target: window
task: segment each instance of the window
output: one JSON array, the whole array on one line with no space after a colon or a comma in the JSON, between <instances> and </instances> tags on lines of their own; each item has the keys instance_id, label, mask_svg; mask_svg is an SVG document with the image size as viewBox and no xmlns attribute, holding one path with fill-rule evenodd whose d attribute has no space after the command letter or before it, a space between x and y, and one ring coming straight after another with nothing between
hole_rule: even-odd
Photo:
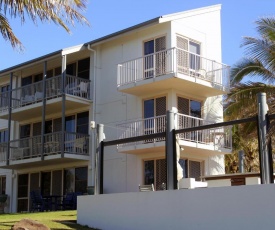
<instances>
[{"instance_id":1,"label":"window","mask_svg":"<svg viewBox=\"0 0 275 230\"><path fill-rule=\"evenodd\" d=\"M180 97L178 97L178 108L179 116L178 123L179 129L185 128L189 128L199 126L203 124L203 120L199 118L201 118L201 102ZM187 140L194 141L201 141L202 139L202 131L193 131L191 132L190 132L179 134L179 137ZM188 116L183 116L186 115Z\"/></svg>"},{"instance_id":2,"label":"window","mask_svg":"<svg viewBox=\"0 0 275 230\"><path fill-rule=\"evenodd\" d=\"M88 174L87 167L82 167L78 168L74 168L66 169L64 171L64 194L71 192L79 192L86 193L87 191L87 176Z\"/></svg>"},{"instance_id":3,"label":"window","mask_svg":"<svg viewBox=\"0 0 275 230\"><path fill-rule=\"evenodd\" d=\"M9 106L9 99L8 101L9 97L9 92L10 86L8 85L4 86L2 86L0 87L1 89L1 102L0 100L1 105L0 105L1 107L5 107Z\"/></svg>"},{"instance_id":4,"label":"window","mask_svg":"<svg viewBox=\"0 0 275 230\"><path fill-rule=\"evenodd\" d=\"M197 42L181 36L177 34L177 41L176 39L177 49L177 57L178 71L181 72L185 73L189 72L190 68L192 70L197 70L201 69L201 56L200 58L201 51L200 44Z\"/></svg>"},{"instance_id":5,"label":"window","mask_svg":"<svg viewBox=\"0 0 275 230\"><path fill-rule=\"evenodd\" d=\"M6 176L0 176L0 194L6 194Z\"/></svg>"},{"instance_id":6,"label":"window","mask_svg":"<svg viewBox=\"0 0 275 230\"><path fill-rule=\"evenodd\" d=\"M166 118L161 115L166 115L166 96L152 99L144 100L144 113L143 115L145 120L144 123L145 134L150 134L158 132L161 132L165 130L165 126Z\"/></svg>"},{"instance_id":7,"label":"window","mask_svg":"<svg viewBox=\"0 0 275 230\"><path fill-rule=\"evenodd\" d=\"M87 176L88 172L87 171L87 167L83 167L79 168L75 168L75 192L77 192L86 193L87 191Z\"/></svg>"},{"instance_id":8,"label":"window","mask_svg":"<svg viewBox=\"0 0 275 230\"><path fill-rule=\"evenodd\" d=\"M178 97L178 111L179 113L195 117L200 118L201 118L201 102L181 97Z\"/></svg>"},{"instance_id":9,"label":"window","mask_svg":"<svg viewBox=\"0 0 275 230\"><path fill-rule=\"evenodd\" d=\"M144 161L144 184L147 185L154 184L156 190L162 190L163 188L163 183L166 184L167 180L166 159L155 159L153 160L148 160ZM180 159L179 162L182 168L183 172L183 178L194 178L198 181L200 181L203 172L202 167L203 169L203 162L186 159Z\"/></svg>"},{"instance_id":10,"label":"window","mask_svg":"<svg viewBox=\"0 0 275 230\"><path fill-rule=\"evenodd\" d=\"M165 50L166 50L166 37L164 36L160 37L144 42L144 56L145 54L144 61L144 72L145 78L151 78L151 77L160 75L165 73L165 69L166 63L165 64L166 56L165 52L159 52Z\"/></svg>"},{"instance_id":11,"label":"window","mask_svg":"<svg viewBox=\"0 0 275 230\"><path fill-rule=\"evenodd\" d=\"M78 74L77 76L81 78L88 79L89 79L90 63L90 58L88 58L78 61Z\"/></svg>"},{"instance_id":12,"label":"window","mask_svg":"<svg viewBox=\"0 0 275 230\"><path fill-rule=\"evenodd\" d=\"M202 162L198 161L191 160L185 159L180 159L179 162L180 166L181 165L183 172L183 178L195 178L196 181L201 181L202 171Z\"/></svg>"},{"instance_id":13,"label":"window","mask_svg":"<svg viewBox=\"0 0 275 230\"><path fill-rule=\"evenodd\" d=\"M76 132L79 133L88 134L89 124L89 112L85 112L77 114L77 123Z\"/></svg>"},{"instance_id":14,"label":"window","mask_svg":"<svg viewBox=\"0 0 275 230\"><path fill-rule=\"evenodd\" d=\"M164 159L158 159L154 160L144 161L144 184L147 185L154 184L154 186L156 189L157 190L162 190L163 188L163 184L165 184L167 183L166 168L166 160Z\"/></svg>"},{"instance_id":15,"label":"window","mask_svg":"<svg viewBox=\"0 0 275 230\"><path fill-rule=\"evenodd\" d=\"M17 212L29 211L28 210L28 189L29 175L27 174L20 174L22 175L18 175L18 188L17 192L18 196L18 203Z\"/></svg>"},{"instance_id":16,"label":"window","mask_svg":"<svg viewBox=\"0 0 275 230\"><path fill-rule=\"evenodd\" d=\"M8 142L8 130L1 130L0 133L0 143L4 143Z\"/></svg>"}]
</instances>

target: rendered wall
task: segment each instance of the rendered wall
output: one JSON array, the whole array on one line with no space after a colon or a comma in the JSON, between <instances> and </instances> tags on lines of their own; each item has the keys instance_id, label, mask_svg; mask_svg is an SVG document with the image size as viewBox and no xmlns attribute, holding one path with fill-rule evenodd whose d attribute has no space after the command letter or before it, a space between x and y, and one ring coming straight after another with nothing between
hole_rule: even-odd
<instances>
[{"instance_id":1,"label":"rendered wall","mask_svg":"<svg viewBox=\"0 0 275 230\"><path fill-rule=\"evenodd\" d=\"M275 185L251 185L249 186L242 186L215 188L203 188L199 189L167 191L149 192L126 193L90 196L83 196L78 198L77 221L79 224L86 225L104 230L120 230L125 229L129 230L152 229L164 230L171 229L197 230L208 229L214 230L251 229L274 229L275 222L274 215L275 200L274 197Z\"/></svg>"}]
</instances>

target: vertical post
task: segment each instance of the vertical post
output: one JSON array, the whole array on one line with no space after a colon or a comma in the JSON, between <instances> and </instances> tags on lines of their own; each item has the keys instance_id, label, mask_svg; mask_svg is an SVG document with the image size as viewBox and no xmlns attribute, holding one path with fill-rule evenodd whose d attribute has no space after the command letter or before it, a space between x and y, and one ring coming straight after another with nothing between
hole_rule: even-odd
<instances>
[{"instance_id":1,"label":"vertical post","mask_svg":"<svg viewBox=\"0 0 275 230\"><path fill-rule=\"evenodd\" d=\"M268 161L269 167L270 171L269 169L270 183L273 184L274 182L274 177L273 160L272 147L272 143L271 138L269 138L266 143L268 147ZM270 120L268 115L266 115L267 123L267 132L269 132L270 124Z\"/></svg>"},{"instance_id":2,"label":"vertical post","mask_svg":"<svg viewBox=\"0 0 275 230\"><path fill-rule=\"evenodd\" d=\"M240 173L244 173L244 152L245 151L241 150L238 152L239 166L239 171Z\"/></svg>"},{"instance_id":3,"label":"vertical post","mask_svg":"<svg viewBox=\"0 0 275 230\"><path fill-rule=\"evenodd\" d=\"M62 58L62 74L61 83L62 101L62 123L61 146L61 158L65 157L64 156L64 154L65 146L64 148L65 141L64 139L66 138L65 129L65 105L66 107L65 101L66 97L65 92L65 87L66 69L66 55L63 55Z\"/></svg>"},{"instance_id":4,"label":"vertical post","mask_svg":"<svg viewBox=\"0 0 275 230\"><path fill-rule=\"evenodd\" d=\"M47 69L47 61L44 62L43 77L43 91L42 89L43 94L43 98L42 113L42 119L41 136L41 150L40 148L41 154L41 160L44 160L44 149L45 137L44 139L45 131L45 122L46 106L46 85Z\"/></svg>"},{"instance_id":5,"label":"vertical post","mask_svg":"<svg viewBox=\"0 0 275 230\"><path fill-rule=\"evenodd\" d=\"M177 189L177 176L176 159L177 161L176 154L176 147L175 130L174 111L170 110L166 113L167 122L166 127L166 156L167 176L167 190L172 190Z\"/></svg>"},{"instance_id":6,"label":"vertical post","mask_svg":"<svg viewBox=\"0 0 275 230\"><path fill-rule=\"evenodd\" d=\"M95 187L95 195L102 194L103 194L103 168L104 146L103 142L104 136L104 125L102 124L97 124L97 135L98 147L96 153L96 171L95 169L97 176L96 174Z\"/></svg>"},{"instance_id":7,"label":"vertical post","mask_svg":"<svg viewBox=\"0 0 275 230\"><path fill-rule=\"evenodd\" d=\"M267 113L266 94L264 93L258 93L257 95L258 109L258 134L259 150L260 164L261 184L267 184L271 183L271 178L270 174L271 168L270 168L268 152L268 147L266 139L267 131Z\"/></svg>"},{"instance_id":8,"label":"vertical post","mask_svg":"<svg viewBox=\"0 0 275 230\"><path fill-rule=\"evenodd\" d=\"M12 90L13 86L12 88L13 80L13 72L11 72L10 75L10 85L8 93L8 100L9 104L8 109L8 143L6 157L6 165L9 165L10 153L10 146L11 130L11 120L12 104Z\"/></svg>"}]
</instances>

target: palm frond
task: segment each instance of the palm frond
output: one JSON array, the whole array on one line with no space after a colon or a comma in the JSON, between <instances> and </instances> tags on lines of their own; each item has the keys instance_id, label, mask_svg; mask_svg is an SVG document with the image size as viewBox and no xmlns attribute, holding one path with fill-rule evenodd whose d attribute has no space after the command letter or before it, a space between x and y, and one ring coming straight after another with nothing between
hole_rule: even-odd
<instances>
[{"instance_id":1,"label":"palm frond","mask_svg":"<svg viewBox=\"0 0 275 230\"><path fill-rule=\"evenodd\" d=\"M23 50L23 46L21 42L19 40L15 35L12 30L6 17L0 13L0 31L2 35L5 40L10 41L12 47L17 48L21 51Z\"/></svg>"},{"instance_id":2,"label":"palm frond","mask_svg":"<svg viewBox=\"0 0 275 230\"><path fill-rule=\"evenodd\" d=\"M274 16L272 17L265 17L261 18L255 22L257 25L257 30L259 33L261 37L268 39L272 41L275 41L275 18Z\"/></svg>"},{"instance_id":3,"label":"palm frond","mask_svg":"<svg viewBox=\"0 0 275 230\"><path fill-rule=\"evenodd\" d=\"M258 59L243 58L243 59L233 66L230 73L231 77L231 82L234 86L234 84L240 82L244 77L248 76L252 78L258 77L262 78L262 80L272 84L275 80L275 73L264 66L261 61L257 60Z\"/></svg>"},{"instance_id":4,"label":"palm frond","mask_svg":"<svg viewBox=\"0 0 275 230\"><path fill-rule=\"evenodd\" d=\"M74 26L76 22L82 24L89 25L88 21L80 12L86 9L86 0L27 0L29 1L21 0L0 0L0 12L6 23L8 23L6 16L7 14L11 17L19 17L24 24L26 17L26 13L35 24L39 20L42 22L49 21L61 26L68 32L70 32L69 25ZM12 32L10 25L9 30L10 35L8 37L6 32L4 35L2 31L7 31L6 24L0 24L2 35L6 39L10 41L13 47L15 47L14 42L19 41Z\"/></svg>"}]
</instances>

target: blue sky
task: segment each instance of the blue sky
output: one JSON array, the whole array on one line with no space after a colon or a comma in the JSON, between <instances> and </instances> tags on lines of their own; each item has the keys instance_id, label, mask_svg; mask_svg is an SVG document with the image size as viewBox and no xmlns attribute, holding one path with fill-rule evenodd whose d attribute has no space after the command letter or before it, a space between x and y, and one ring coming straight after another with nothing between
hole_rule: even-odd
<instances>
[{"instance_id":1,"label":"blue sky","mask_svg":"<svg viewBox=\"0 0 275 230\"><path fill-rule=\"evenodd\" d=\"M239 47L243 36L257 36L254 21L264 16L271 16L275 14L275 0L269 0L191 0L145 0L133 1L119 0L115 1L105 0L94 1L88 0L88 9L83 13L90 22L91 27L76 24L72 30L72 34L68 34L64 29L52 23L47 23L35 25L28 19L23 26L18 18L13 18L10 22L14 31L24 45L25 50L22 54L15 50L1 36L0 41L1 58L0 61L0 70L7 68L38 57L64 48L81 44L145 21L163 15L216 4L222 4L221 19L222 17L222 41L223 63L227 64L231 66L243 56L243 50Z\"/></svg>"}]
</instances>

